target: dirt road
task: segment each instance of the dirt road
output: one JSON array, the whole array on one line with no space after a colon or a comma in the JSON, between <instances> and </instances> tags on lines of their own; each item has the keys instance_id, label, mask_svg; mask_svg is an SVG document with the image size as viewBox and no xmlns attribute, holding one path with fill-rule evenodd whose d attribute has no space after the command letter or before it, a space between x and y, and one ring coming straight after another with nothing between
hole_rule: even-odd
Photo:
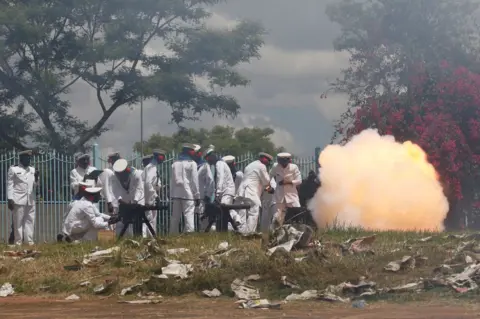
<instances>
[{"instance_id":1,"label":"dirt road","mask_svg":"<svg viewBox=\"0 0 480 319\"><path fill-rule=\"evenodd\" d=\"M189 319L241 318L258 319L280 318L287 319L302 319L306 318L325 319L422 319L463 319L480 318L477 314L479 306L471 305L448 306L444 304L431 304L427 305L415 304L389 304L377 303L362 309L354 309L349 306L334 306L321 302L297 302L283 305L281 310L249 310L237 309L235 304L230 300L189 299L166 300L161 303L153 305L142 305L120 304L115 300L77 301L73 302L49 300L41 300L21 298L6 298L0 300L0 310L2 317L12 319L28 318L69 319L100 318L104 319L113 318L117 319L126 318L163 318L174 319L178 318Z\"/></svg>"}]
</instances>

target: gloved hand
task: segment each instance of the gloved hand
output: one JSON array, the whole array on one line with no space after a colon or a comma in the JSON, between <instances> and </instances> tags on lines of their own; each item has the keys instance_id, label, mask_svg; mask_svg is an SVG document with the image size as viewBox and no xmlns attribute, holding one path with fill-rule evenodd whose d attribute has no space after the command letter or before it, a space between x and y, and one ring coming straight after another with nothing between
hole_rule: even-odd
<instances>
[{"instance_id":1,"label":"gloved hand","mask_svg":"<svg viewBox=\"0 0 480 319\"><path fill-rule=\"evenodd\" d=\"M203 200L205 204L206 203L207 204L211 202L211 198L209 196L205 196Z\"/></svg>"},{"instance_id":2,"label":"gloved hand","mask_svg":"<svg viewBox=\"0 0 480 319\"><path fill-rule=\"evenodd\" d=\"M195 199L195 207L199 207L200 205L200 199Z\"/></svg>"},{"instance_id":3,"label":"gloved hand","mask_svg":"<svg viewBox=\"0 0 480 319\"><path fill-rule=\"evenodd\" d=\"M8 208L9 210L13 210L14 208L15 203L12 199L8 199Z\"/></svg>"},{"instance_id":4,"label":"gloved hand","mask_svg":"<svg viewBox=\"0 0 480 319\"><path fill-rule=\"evenodd\" d=\"M114 209L112 203L110 202L111 203L107 203L108 211L109 213L113 213Z\"/></svg>"},{"instance_id":5,"label":"gloved hand","mask_svg":"<svg viewBox=\"0 0 480 319\"><path fill-rule=\"evenodd\" d=\"M120 219L119 218L117 215L113 215L113 217L112 215L108 221L108 225L116 224Z\"/></svg>"}]
</instances>

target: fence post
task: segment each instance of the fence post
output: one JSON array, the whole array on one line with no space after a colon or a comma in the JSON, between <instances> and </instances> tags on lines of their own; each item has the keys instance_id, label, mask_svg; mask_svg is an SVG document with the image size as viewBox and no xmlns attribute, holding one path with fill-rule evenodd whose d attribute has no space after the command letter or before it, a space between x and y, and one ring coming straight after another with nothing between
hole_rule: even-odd
<instances>
[{"instance_id":1,"label":"fence post","mask_svg":"<svg viewBox=\"0 0 480 319\"><path fill-rule=\"evenodd\" d=\"M321 152L321 148L320 147L316 147L315 150L315 155L314 159L315 163L316 173L318 176L320 167L319 160L319 156Z\"/></svg>"},{"instance_id":2,"label":"fence post","mask_svg":"<svg viewBox=\"0 0 480 319\"><path fill-rule=\"evenodd\" d=\"M92 165L98 169L101 169L98 157L99 157L99 145L96 143L94 143L92 150L92 157L93 161Z\"/></svg>"}]
</instances>

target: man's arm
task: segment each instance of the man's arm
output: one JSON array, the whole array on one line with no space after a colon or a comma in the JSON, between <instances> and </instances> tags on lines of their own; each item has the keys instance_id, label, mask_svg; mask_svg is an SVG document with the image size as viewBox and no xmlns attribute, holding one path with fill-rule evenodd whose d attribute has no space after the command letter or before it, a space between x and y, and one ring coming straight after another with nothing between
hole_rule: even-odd
<instances>
[{"instance_id":1,"label":"man's arm","mask_svg":"<svg viewBox=\"0 0 480 319\"><path fill-rule=\"evenodd\" d=\"M269 173L268 173L265 165L261 165L260 170L260 178L261 182L264 187L268 185L269 185L270 181L270 177Z\"/></svg>"},{"instance_id":2,"label":"man's arm","mask_svg":"<svg viewBox=\"0 0 480 319\"><path fill-rule=\"evenodd\" d=\"M9 200L13 200L14 196L14 180L15 174L13 170L13 166L8 169L7 178L7 199Z\"/></svg>"},{"instance_id":3,"label":"man's arm","mask_svg":"<svg viewBox=\"0 0 480 319\"><path fill-rule=\"evenodd\" d=\"M195 162L192 162L190 171L191 173L191 178L190 183L192 194L194 199L198 200L200 199L199 184L198 172L197 165Z\"/></svg>"},{"instance_id":4,"label":"man's arm","mask_svg":"<svg viewBox=\"0 0 480 319\"><path fill-rule=\"evenodd\" d=\"M104 221L101 219L97 218L96 214L95 213L95 208L93 204L89 205L83 209L83 212L92 225L95 229L99 229L108 227L108 222Z\"/></svg>"},{"instance_id":5,"label":"man's arm","mask_svg":"<svg viewBox=\"0 0 480 319\"><path fill-rule=\"evenodd\" d=\"M301 184L302 182L301 172L300 171L297 165L295 165L293 171L294 169L293 176L292 185L297 186Z\"/></svg>"},{"instance_id":6,"label":"man's arm","mask_svg":"<svg viewBox=\"0 0 480 319\"><path fill-rule=\"evenodd\" d=\"M74 168L70 173L70 183L71 189L75 192L73 193L77 194L79 190L79 183L82 181L78 179L78 175Z\"/></svg>"},{"instance_id":7,"label":"man's arm","mask_svg":"<svg viewBox=\"0 0 480 319\"><path fill-rule=\"evenodd\" d=\"M221 187L223 187L225 179L225 166L227 165L221 165L225 162L220 162L219 161L220 165L215 165L216 167L215 166L217 177L217 181L215 181L215 176L213 177L214 179L215 196L218 196L219 194L219 188L221 191ZM216 166L221 166L221 169L217 169L219 168Z\"/></svg>"},{"instance_id":8,"label":"man's arm","mask_svg":"<svg viewBox=\"0 0 480 319\"><path fill-rule=\"evenodd\" d=\"M135 172L134 177L135 186L133 199L135 203L140 203L140 201L144 200L144 187L142 179L140 174L136 173Z\"/></svg>"}]
</instances>

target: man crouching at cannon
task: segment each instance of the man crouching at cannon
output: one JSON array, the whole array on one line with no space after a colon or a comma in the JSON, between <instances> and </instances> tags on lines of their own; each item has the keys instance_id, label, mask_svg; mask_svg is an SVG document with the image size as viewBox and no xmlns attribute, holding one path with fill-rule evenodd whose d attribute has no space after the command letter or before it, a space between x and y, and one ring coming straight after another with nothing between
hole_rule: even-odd
<instances>
[{"instance_id":1,"label":"man crouching at cannon","mask_svg":"<svg viewBox=\"0 0 480 319\"><path fill-rule=\"evenodd\" d=\"M142 179L141 172L132 167L130 167L125 159L119 159L113 164L114 175L110 177L110 183L112 199L112 204L115 216L119 213L120 199L125 203L139 204L144 205L145 202L144 197L144 187ZM118 236L123 228L122 221L119 221L116 226L115 231ZM127 231L127 235L132 235L134 230L130 226Z\"/></svg>"},{"instance_id":2,"label":"man crouching at cannon","mask_svg":"<svg viewBox=\"0 0 480 319\"><path fill-rule=\"evenodd\" d=\"M64 233L57 236L57 240L61 242L64 238L66 242L78 241L93 241L97 240L99 230L104 229L108 229L109 221L113 222L113 219L108 215L100 213L95 205L101 198L102 187L88 187L79 190L82 195L81 199L75 201L71 204L70 209L65 219L62 232Z\"/></svg>"},{"instance_id":3,"label":"man crouching at cannon","mask_svg":"<svg viewBox=\"0 0 480 319\"><path fill-rule=\"evenodd\" d=\"M205 212L204 219L210 214L209 220L214 216L208 211L211 206L207 205L216 202L220 204L228 205L232 205L235 195L235 184L228 164L222 160L219 160L219 157L216 153L212 145L205 153L205 158L207 162L209 173L208 183L205 186L204 200L205 204ZM236 217L237 215L235 211L229 211L230 215L234 223L238 223ZM227 216L223 217L227 219ZM232 228L235 225L231 225Z\"/></svg>"}]
</instances>

